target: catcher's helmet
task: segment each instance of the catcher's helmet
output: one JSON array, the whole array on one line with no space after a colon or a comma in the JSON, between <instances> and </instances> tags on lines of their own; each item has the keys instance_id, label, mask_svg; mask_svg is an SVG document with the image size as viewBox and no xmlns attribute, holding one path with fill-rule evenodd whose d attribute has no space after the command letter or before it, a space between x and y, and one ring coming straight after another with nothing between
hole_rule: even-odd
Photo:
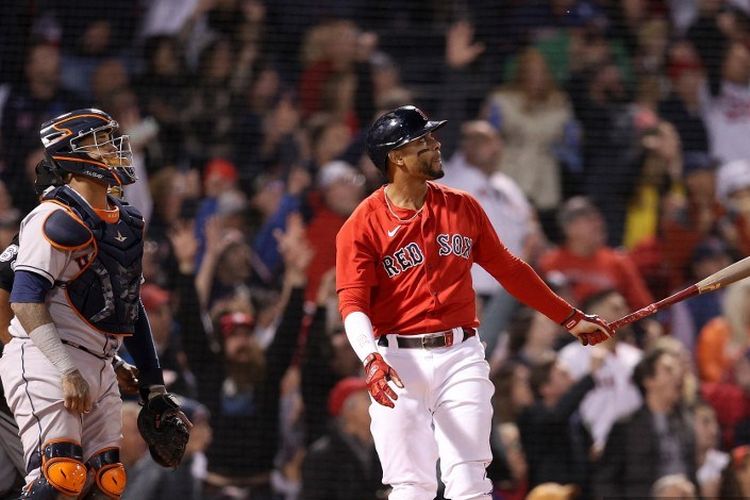
<instances>
[{"instance_id":1,"label":"catcher's helmet","mask_svg":"<svg viewBox=\"0 0 750 500\"><path fill-rule=\"evenodd\" d=\"M368 155L375 165L383 174L387 174L387 156L390 151L421 137L437 129L445 124L447 120L437 121L430 121L420 109L411 105L405 105L385 114L376 120L369 129L366 140L366 144Z\"/></svg>"},{"instance_id":2,"label":"catcher's helmet","mask_svg":"<svg viewBox=\"0 0 750 500\"><path fill-rule=\"evenodd\" d=\"M136 178L132 162L132 155L128 136L118 134L119 124L108 114L95 108L86 108L66 113L46 122L41 126L40 137L45 150L46 160L63 172L86 176L95 181L110 186L126 185L135 182ZM93 142L85 145L81 144L82 138L91 137ZM106 140L100 140L102 131L107 134Z\"/></svg>"},{"instance_id":3,"label":"catcher's helmet","mask_svg":"<svg viewBox=\"0 0 750 500\"><path fill-rule=\"evenodd\" d=\"M35 173L34 188L37 196L42 196L49 187L57 187L63 185L64 183L61 173L58 168L49 163L46 159L42 159L35 167Z\"/></svg>"}]
</instances>

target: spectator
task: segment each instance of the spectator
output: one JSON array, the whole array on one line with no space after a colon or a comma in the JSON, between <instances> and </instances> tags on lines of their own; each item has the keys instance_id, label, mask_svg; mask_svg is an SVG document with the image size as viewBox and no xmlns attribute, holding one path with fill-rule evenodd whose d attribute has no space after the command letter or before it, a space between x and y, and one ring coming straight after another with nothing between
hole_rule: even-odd
<instances>
[{"instance_id":1,"label":"spectator","mask_svg":"<svg viewBox=\"0 0 750 500\"><path fill-rule=\"evenodd\" d=\"M708 153L709 149L707 132L701 113L700 91L705 78L699 56L692 45L688 42L678 42L669 49L669 60L667 72L671 86L671 92L659 105L659 115L666 121L674 125L682 142L683 152Z\"/></svg>"},{"instance_id":2,"label":"spectator","mask_svg":"<svg viewBox=\"0 0 750 500\"><path fill-rule=\"evenodd\" d=\"M531 369L531 385L535 395L535 403L523 411L518 421L523 446L529 467L529 484L531 488L546 482L556 482L564 484L574 484L585 491L588 486L588 436L584 434L579 418L577 424L573 417L585 395L595 387L594 376L603 365L605 354L601 351L597 351L592 354L590 365L591 372L574 383L567 369L560 363L555 355L551 355Z\"/></svg>"},{"instance_id":3,"label":"spectator","mask_svg":"<svg viewBox=\"0 0 750 500\"><path fill-rule=\"evenodd\" d=\"M585 197L574 197L565 202L558 215L558 221L565 238L561 247L547 252L540 258L540 268L546 273L553 271L560 271L569 279L576 301L581 302L592 294L608 289L615 289L625 297L630 308L634 310L648 305L653 299L632 260L624 254L605 245L606 229L604 220L598 209Z\"/></svg>"},{"instance_id":4,"label":"spectator","mask_svg":"<svg viewBox=\"0 0 750 500\"><path fill-rule=\"evenodd\" d=\"M507 357L532 367L547 357L555 348L561 339L561 327L542 314L528 307L522 307L517 313L508 328L507 335ZM505 347L501 344L501 348Z\"/></svg>"},{"instance_id":5,"label":"spectator","mask_svg":"<svg viewBox=\"0 0 750 500\"><path fill-rule=\"evenodd\" d=\"M683 474L674 474L659 478L654 484L651 490L651 498L658 499L665 499L680 498L684 500L698 499L695 485Z\"/></svg>"},{"instance_id":6,"label":"spectator","mask_svg":"<svg viewBox=\"0 0 750 500\"><path fill-rule=\"evenodd\" d=\"M750 161L745 159L725 163L719 169L716 180L717 186L716 197L726 210L727 216L723 221L723 236L733 248L742 255L750 255Z\"/></svg>"},{"instance_id":7,"label":"spectator","mask_svg":"<svg viewBox=\"0 0 750 500\"><path fill-rule=\"evenodd\" d=\"M719 450L720 442L720 430L715 411L708 403L700 402L695 406L694 411L695 416L694 420L696 441L696 449L697 469L696 474L701 498L712 498L719 497L722 471L731 462L728 454Z\"/></svg>"},{"instance_id":8,"label":"spectator","mask_svg":"<svg viewBox=\"0 0 750 500\"><path fill-rule=\"evenodd\" d=\"M155 284L147 283L142 286L141 297L144 307L148 315L157 352L164 374L165 384L171 392L192 396L196 395L195 379L188 367L186 356L181 346L179 325L175 323L172 308L169 292Z\"/></svg>"},{"instance_id":9,"label":"spectator","mask_svg":"<svg viewBox=\"0 0 750 500\"><path fill-rule=\"evenodd\" d=\"M750 444L750 434L748 430L750 422L750 361L750 352L746 352L734 361L730 379L718 382L705 382L701 384L701 393L703 398L710 403L715 410L721 432L721 440L722 448L727 449L740 444ZM740 431L740 436L735 435Z\"/></svg>"},{"instance_id":10,"label":"spectator","mask_svg":"<svg viewBox=\"0 0 750 500\"><path fill-rule=\"evenodd\" d=\"M578 490L572 485L563 485L555 483L546 483L538 486L532 490L526 498L526 500L575 500L578 496Z\"/></svg>"},{"instance_id":11,"label":"spectator","mask_svg":"<svg viewBox=\"0 0 750 500\"><path fill-rule=\"evenodd\" d=\"M317 176L317 190L308 195L308 204L312 210L313 214L307 225L306 235L314 251L314 255L308 271L308 287L306 295L307 300L314 300L324 273L335 266L335 238L340 228L365 196L364 184L365 180L363 175L350 165L342 161L334 161L322 166Z\"/></svg>"},{"instance_id":12,"label":"spectator","mask_svg":"<svg viewBox=\"0 0 750 500\"><path fill-rule=\"evenodd\" d=\"M739 40L726 42L726 50L721 58L713 59L712 62L721 61L721 77L717 92L703 90L702 110L709 136L712 155L724 162L746 159L750 156L750 147L745 139L750 131L750 100L750 50ZM709 79L711 76L709 67Z\"/></svg>"},{"instance_id":13,"label":"spectator","mask_svg":"<svg viewBox=\"0 0 750 500\"><path fill-rule=\"evenodd\" d=\"M631 379L634 368L642 357L641 350L623 341L627 331L623 329L611 339L599 347L605 354L603 366L596 375L596 386L583 399L580 410L582 419L593 439L592 454L597 457L601 454L612 426L616 421L637 409L642 401L639 392ZM593 296L582 305L607 321L611 321L625 315L628 310L624 299L621 294L611 290ZM590 367L593 352L577 343L570 343L559 352L559 359L569 371L576 382L592 371Z\"/></svg>"},{"instance_id":14,"label":"spectator","mask_svg":"<svg viewBox=\"0 0 750 500\"><path fill-rule=\"evenodd\" d=\"M210 425L210 416L206 407L194 400L182 399L181 403L186 415L192 424L190 436L182 462L176 470L170 470L160 467L145 453L129 478L130 484L122 498L126 500L157 500L167 498L177 498L187 500L197 500L205 498L203 491L203 483L206 473L206 458L204 453L212 438L212 429ZM140 437L136 428L128 428L129 432L135 432L137 436L130 436L126 439L135 440Z\"/></svg>"},{"instance_id":15,"label":"spectator","mask_svg":"<svg viewBox=\"0 0 750 500\"><path fill-rule=\"evenodd\" d=\"M706 154L690 152L685 155L682 178L685 189L684 196L673 196L679 191L673 191L673 195L665 198L662 204L660 233L657 237L658 253L656 264L658 270L650 271L647 278L655 286L651 289L660 291L659 295L665 295L684 286L687 281L694 282L696 277L691 274L690 261L699 244L714 234L718 234L723 210L716 198L716 161Z\"/></svg>"},{"instance_id":16,"label":"spectator","mask_svg":"<svg viewBox=\"0 0 750 500\"><path fill-rule=\"evenodd\" d=\"M572 126L573 114L567 95L556 87L543 56L535 49L525 49L519 60L517 74L507 87L490 94L484 115L500 131L505 141L505 148L498 168L515 180L537 209L546 213L558 207L561 201L561 169L559 160L553 155L554 145L564 141L566 127Z\"/></svg>"},{"instance_id":17,"label":"spectator","mask_svg":"<svg viewBox=\"0 0 750 500\"><path fill-rule=\"evenodd\" d=\"M506 174L496 170L503 152L503 143L498 132L488 121L467 121L462 125L460 148L451 158L445 168L446 175L441 182L448 186L468 192L475 197L487 214L496 232L509 250L523 259L533 261L535 246L543 237L537 222L535 212L517 183ZM517 303L508 293L503 291L498 282L477 264L472 269L472 280L482 306L483 339L487 344L488 353L493 351L499 334L509 322Z\"/></svg>"},{"instance_id":18,"label":"spectator","mask_svg":"<svg viewBox=\"0 0 750 500\"><path fill-rule=\"evenodd\" d=\"M720 493L720 498L745 498L750 496L750 446L744 445L731 449L731 463L724 471Z\"/></svg>"},{"instance_id":19,"label":"spectator","mask_svg":"<svg viewBox=\"0 0 750 500\"><path fill-rule=\"evenodd\" d=\"M331 391L328 406L329 413L335 422L332 430L312 444L303 464L303 494L301 498L305 500L340 500L359 499L366 500L380 498L384 491L381 482L382 472L369 429L370 421L368 410L370 402L364 380L351 377L340 380Z\"/></svg>"},{"instance_id":20,"label":"spectator","mask_svg":"<svg viewBox=\"0 0 750 500\"><path fill-rule=\"evenodd\" d=\"M722 314L722 308L721 304L726 290L719 290L715 293L699 295L676 305L670 312L670 325L672 335L681 341L690 352L694 352L697 345L699 332L711 321ZM726 267L732 263L727 247L722 241L716 238L712 238L704 241L696 247L691 258L689 278L685 283L695 283Z\"/></svg>"},{"instance_id":21,"label":"spectator","mask_svg":"<svg viewBox=\"0 0 750 500\"><path fill-rule=\"evenodd\" d=\"M740 356L748 346L747 334L750 323L750 319L747 314L750 283L742 281L728 287L724 293L722 308L723 315L715 318L708 322L700 332L696 346L696 361L701 381L718 382L727 380L733 359Z\"/></svg>"},{"instance_id":22,"label":"spectator","mask_svg":"<svg viewBox=\"0 0 750 500\"><path fill-rule=\"evenodd\" d=\"M305 240L301 220L296 217L285 233L277 233L281 252L285 259L284 295L288 296L285 306L280 309L278 328L269 346L263 351L257 338L253 336L252 319L246 312L227 312L221 315L217 323L216 333L221 337L221 353L215 353L208 337L197 331L189 341L188 359L204 389L202 396L212 415L214 438L207 452L209 462L206 480L209 495L219 494L226 489L238 488L257 498L271 498L270 477L279 436L279 414L280 382L290 363L301 327L306 268L310 261L311 253ZM197 311L184 311L200 323L200 319L195 317Z\"/></svg>"},{"instance_id":23,"label":"spectator","mask_svg":"<svg viewBox=\"0 0 750 500\"><path fill-rule=\"evenodd\" d=\"M14 203L25 215L39 200L32 187L34 168L43 155L38 150L38 125L51 118L80 107L74 95L60 87L60 51L58 46L42 42L31 46L27 54L24 71L25 81L13 86L4 104L1 115L0 136L2 140L2 159L6 167L3 173L7 186L14 195Z\"/></svg>"},{"instance_id":24,"label":"spectator","mask_svg":"<svg viewBox=\"0 0 750 500\"><path fill-rule=\"evenodd\" d=\"M633 377L644 399L643 405L633 414L615 424L610 433L596 473L595 484L596 497L621 495L632 496L647 496L657 479L672 474L684 474L695 484L696 463L694 431L680 405L679 360L666 350L656 349L647 353L635 368Z\"/></svg>"},{"instance_id":25,"label":"spectator","mask_svg":"<svg viewBox=\"0 0 750 500\"><path fill-rule=\"evenodd\" d=\"M137 92L144 112L155 119L159 126L158 140L165 162L176 163L183 138L183 128L181 116L186 100L187 80L178 40L173 37L163 35L149 38L144 43L145 71L135 80L134 87Z\"/></svg>"}]
</instances>

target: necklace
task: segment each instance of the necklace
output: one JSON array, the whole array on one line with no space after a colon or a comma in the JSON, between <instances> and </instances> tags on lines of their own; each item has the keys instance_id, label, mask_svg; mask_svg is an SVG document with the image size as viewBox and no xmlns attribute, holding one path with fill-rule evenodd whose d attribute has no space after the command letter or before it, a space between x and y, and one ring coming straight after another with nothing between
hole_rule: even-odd
<instances>
[{"instance_id":1,"label":"necklace","mask_svg":"<svg viewBox=\"0 0 750 500\"><path fill-rule=\"evenodd\" d=\"M388 209L392 216L397 219L401 223L405 223L409 222L413 220L418 216L419 216L424 207L424 204L411 216L407 218L403 219L398 216L393 209L390 203L387 193L388 185L384 189L384 196L386 203Z\"/></svg>"}]
</instances>

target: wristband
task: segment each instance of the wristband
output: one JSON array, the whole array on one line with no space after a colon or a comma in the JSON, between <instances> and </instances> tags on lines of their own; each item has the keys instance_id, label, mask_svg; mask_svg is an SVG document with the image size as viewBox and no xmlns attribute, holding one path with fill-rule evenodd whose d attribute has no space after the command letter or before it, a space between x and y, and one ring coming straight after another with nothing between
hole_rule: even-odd
<instances>
[{"instance_id":1,"label":"wristband","mask_svg":"<svg viewBox=\"0 0 750 500\"><path fill-rule=\"evenodd\" d=\"M354 311L346 316L344 320L344 326L346 334L350 344L360 360L364 362L367 357L372 353L377 352L377 347L374 340L374 336L371 322L368 316L364 313L360 311Z\"/></svg>"},{"instance_id":2,"label":"wristband","mask_svg":"<svg viewBox=\"0 0 750 500\"><path fill-rule=\"evenodd\" d=\"M77 370L77 368L66 348L63 344L60 338L54 323L47 323L36 328L28 334L34 344L60 372L61 374L65 375Z\"/></svg>"}]
</instances>

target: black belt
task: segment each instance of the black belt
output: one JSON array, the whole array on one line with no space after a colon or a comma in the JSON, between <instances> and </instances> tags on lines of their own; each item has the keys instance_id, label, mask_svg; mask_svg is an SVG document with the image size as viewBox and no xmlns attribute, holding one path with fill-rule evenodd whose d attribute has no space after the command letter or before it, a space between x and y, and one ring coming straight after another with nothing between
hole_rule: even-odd
<instances>
[{"instance_id":1,"label":"black belt","mask_svg":"<svg viewBox=\"0 0 750 500\"><path fill-rule=\"evenodd\" d=\"M448 347L453 345L454 335L453 330L446 331L420 336L396 336L396 340L399 348L422 348L426 349L435 348ZM462 342L476 335L477 331L473 328L462 328L463 332L463 337ZM378 346L388 347L388 340L385 334L378 338Z\"/></svg>"},{"instance_id":2,"label":"black belt","mask_svg":"<svg viewBox=\"0 0 750 500\"><path fill-rule=\"evenodd\" d=\"M83 351L89 354L102 360L111 360L115 357L115 352L110 355L99 354L89 349L84 346L78 344L64 339L60 339L62 343L69 346ZM12 338L19 339L25 341L32 341L30 337L12 336Z\"/></svg>"},{"instance_id":3,"label":"black belt","mask_svg":"<svg viewBox=\"0 0 750 500\"><path fill-rule=\"evenodd\" d=\"M113 359L114 355L107 356L93 352L92 350L85 347L76 343L63 339L60 340L64 344L83 351L89 354L102 360L109 360Z\"/></svg>"}]
</instances>

